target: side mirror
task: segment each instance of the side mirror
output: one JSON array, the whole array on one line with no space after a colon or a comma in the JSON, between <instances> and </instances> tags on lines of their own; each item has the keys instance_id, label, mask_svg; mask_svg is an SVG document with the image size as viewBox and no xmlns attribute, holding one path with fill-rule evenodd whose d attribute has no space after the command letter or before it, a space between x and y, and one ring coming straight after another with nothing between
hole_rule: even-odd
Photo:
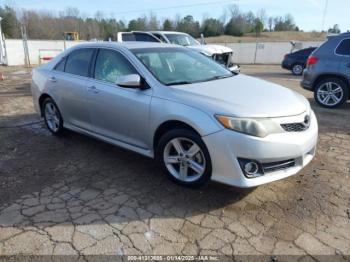
<instances>
[{"instance_id":1,"label":"side mirror","mask_svg":"<svg viewBox=\"0 0 350 262\"><path fill-rule=\"evenodd\" d=\"M130 75L126 75L118 77L118 78L116 82L117 85L122 87L137 88L141 87L142 83L141 76L137 74L128 74Z\"/></svg>"}]
</instances>

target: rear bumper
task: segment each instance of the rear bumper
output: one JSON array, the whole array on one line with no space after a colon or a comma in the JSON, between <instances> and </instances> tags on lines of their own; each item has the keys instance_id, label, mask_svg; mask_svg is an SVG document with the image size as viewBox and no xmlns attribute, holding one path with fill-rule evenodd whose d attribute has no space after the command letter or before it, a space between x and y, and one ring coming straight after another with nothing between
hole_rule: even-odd
<instances>
[{"instance_id":1,"label":"rear bumper","mask_svg":"<svg viewBox=\"0 0 350 262\"><path fill-rule=\"evenodd\" d=\"M202 137L209 151L212 161L212 180L234 186L245 188L254 187L282 179L296 174L312 160L315 154L318 135L318 126L316 117L313 112L311 115L311 124L308 130L301 132L287 132L270 135L264 138L260 138L246 135L226 129L210 135ZM295 165L287 168L266 173L254 178L247 178L244 174L240 165L238 158L251 159L263 164L294 159Z\"/></svg>"},{"instance_id":2,"label":"rear bumper","mask_svg":"<svg viewBox=\"0 0 350 262\"><path fill-rule=\"evenodd\" d=\"M301 87L309 91L313 91L313 86L311 82L307 80L303 79L300 83Z\"/></svg>"},{"instance_id":3,"label":"rear bumper","mask_svg":"<svg viewBox=\"0 0 350 262\"><path fill-rule=\"evenodd\" d=\"M303 78L300 84L302 88L306 89L307 90L312 91L314 90L314 86L315 78L316 80L315 74L310 71L309 68L306 68L303 73Z\"/></svg>"},{"instance_id":4,"label":"rear bumper","mask_svg":"<svg viewBox=\"0 0 350 262\"><path fill-rule=\"evenodd\" d=\"M292 69L292 65L288 62L284 60L281 65L282 68L287 70L291 70Z\"/></svg>"},{"instance_id":5,"label":"rear bumper","mask_svg":"<svg viewBox=\"0 0 350 262\"><path fill-rule=\"evenodd\" d=\"M41 115L41 111L39 103L39 100L40 94L36 85L34 81L32 79L31 84L31 91L34 107L35 110L40 117Z\"/></svg>"}]
</instances>

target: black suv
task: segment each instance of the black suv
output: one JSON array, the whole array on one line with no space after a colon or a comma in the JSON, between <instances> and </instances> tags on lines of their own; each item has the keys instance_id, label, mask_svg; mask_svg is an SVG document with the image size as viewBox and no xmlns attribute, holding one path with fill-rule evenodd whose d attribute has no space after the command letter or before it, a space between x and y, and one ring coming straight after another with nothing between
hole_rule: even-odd
<instances>
[{"instance_id":1,"label":"black suv","mask_svg":"<svg viewBox=\"0 0 350 262\"><path fill-rule=\"evenodd\" d=\"M291 70L294 75L302 75L303 71L306 66L306 63L309 56L316 48L317 47L312 47L308 48L302 49L301 50L288 54L286 54L283 61L282 62L282 68L289 70Z\"/></svg>"},{"instance_id":2,"label":"black suv","mask_svg":"<svg viewBox=\"0 0 350 262\"><path fill-rule=\"evenodd\" d=\"M350 79L350 32L333 36L329 36L327 41L312 53L307 62L307 66L304 71L303 78L301 85L303 88L314 92L315 101L322 106L329 108L334 108L343 104L349 99Z\"/></svg>"}]
</instances>

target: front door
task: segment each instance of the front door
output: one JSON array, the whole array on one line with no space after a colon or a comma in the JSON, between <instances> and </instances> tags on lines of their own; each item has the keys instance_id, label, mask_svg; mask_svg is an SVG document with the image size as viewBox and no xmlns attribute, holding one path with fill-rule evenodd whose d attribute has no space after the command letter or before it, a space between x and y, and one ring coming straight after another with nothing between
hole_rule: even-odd
<instances>
[{"instance_id":1,"label":"front door","mask_svg":"<svg viewBox=\"0 0 350 262\"><path fill-rule=\"evenodd\" d=\"M136 88L127 88L116 85L118 77L131 74L139 74L136 70L126 58L122 54L115 50L109 49L99 49L96 59L93 79L88 80L87 85L87 90L89 99L91 124L92 131L103 136L146 149L148 148L147 141L149 129L149 110L150 108L152 89L143 90Z\"/></svg>"}]
</instances>

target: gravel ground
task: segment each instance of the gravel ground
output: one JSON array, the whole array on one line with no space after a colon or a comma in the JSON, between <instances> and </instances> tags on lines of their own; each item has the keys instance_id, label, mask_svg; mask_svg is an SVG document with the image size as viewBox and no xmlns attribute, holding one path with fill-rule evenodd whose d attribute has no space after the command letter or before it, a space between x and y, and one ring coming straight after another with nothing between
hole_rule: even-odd
<instances>
[{"instance_id":1,"label":"gravel ground","mask_svg":"<svg viewBox=\"0 0 350 262\"><path fill-rule=\"evenodd\" d=\"M21 68L0 68L5 74L6 79L0 82L0 255L15 255L19 254L36 255L79 255L83 261L89 255L103 254L188 255L298 255L307 262L317 255L335 255L334 260L350 254L350 103L337 110L323 109L314 104L312 94L299 88L299 79L275 66L259 66L243 66L242 72L286 86L299 92L309 98L319 120L320 131L317 154L313 162L298 174L287 179L253 189L245 190L214 183L199 189L189 189L175 185L166 178L152 160L79 134L68 132L64 138L57 138L50 135L34 112L29 88L30 72Z\"/></svg>"}]
</instances>

